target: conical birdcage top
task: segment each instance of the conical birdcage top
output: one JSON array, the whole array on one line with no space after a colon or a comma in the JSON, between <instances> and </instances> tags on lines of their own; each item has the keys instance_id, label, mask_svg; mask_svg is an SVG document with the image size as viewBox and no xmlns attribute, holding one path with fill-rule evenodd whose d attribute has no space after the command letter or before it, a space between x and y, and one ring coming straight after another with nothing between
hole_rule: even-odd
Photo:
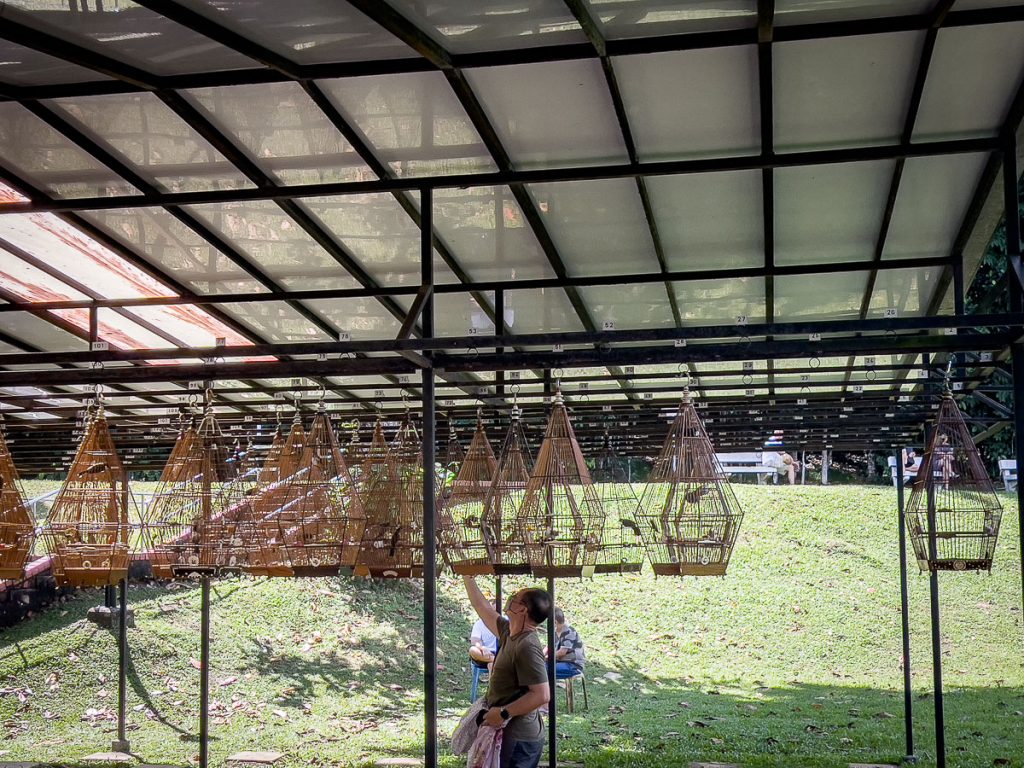
<instances>
[{"instance_id":1,"label":"conical birdcage top","mask_svg":"<svg viewBox=\"0 0 1024 768\"><path fill-rule=\"evenodd\" d=\"M360 442L360 425L357 420L352 428L350 438L348 442L342 449L342 453L349 471L354 480L358 482L358 478L361 471L361 466L368 446Z\"/></svg>"},{"instance_id":2,"label":"conical birdcage top","mask_svg":"<svg viewBox=\"0 0 1024 768\"><path fill-rule=\"evenodd\" d=\"M732 489L720 472L713 447L688 392L682 398L679 409L641 495L639 524L654 572L660 575L725 575L744 514Z\"/></svg>"},{"instance_id":3,"label":"conical birdcage top","mask_svg":"<svg viewBox=\"0 0 1024 768\"><path fill-rule=\"evenodd\" d=\"M250 550L250 568L262 568L266 575L324 576L351 571L357 559L365 521L362 506L325 408L321 403L310 430L302 439L303 445L296 469L290 476L255 496L251 505L259 522L254 529L258 539Z\"/></svg>"},{"instance_id":4,"label":"conical birdcage top","mask_svg":"<svg viewBox=\"0 0 1024 768\"><path fill-rule=\"evenodd\" d=\"M614 451L609 433L605 431L602 448L594 457L591 476L606 515L604 534L596 568L596 573L611 573L640 572L645 552L638 520L639 500L630 481L622 459Z\"/></svg>"},{"instance_id":5,"label":"conical birdcage top","mask_svg":"<svg viewBox=\"0 0 1024 768\"><path fill-rule=\"evenodd\" d=\"M239 518L243 517L244 493L240 499L226 490L240 479L226 464L226 439L212 409L208 407L198 426L190 423L181 432L165 467L147 515L146 529L154 578L164 578L238 571L243 555L237 528Z\"/></svg>"},{"instance_id":6,"label":"conical birdcage top","mask_svg":"<svg viewBox=\"0 0 1024 768\"><path fill-rule=\"evenodd\" d=\"M526 488L518 519L519 533L524 543L531 572L536 576L588 576L594 573L605 521L605 513L571 426L562 397L557 393L545 436L537 455L537 459Z\"/></svg>"},{"instance_id":7,"label":"conical birdcage top","mask_svg":"<svg viewBox=\"0 0 1024 768\"><path fill-rule=\"evenodd\" d=\"M523 431L518 407L513 407L510 424L497 459L494 477L484 502L483 525L483 541L493 572L498 575L528 574L530 569L523 540L518 529L518 517L533 464Z\"/></svg>"},{"instance_id":8,"label":"conical birdcage top","mask_svg":"<svg viewBox=\"0 0 1024 768\"><path fill-rule=\"evenodd\" d=\"M423 516L422 455L419 437L408 413L399 428L394 443L387 449L383 437L382 425L378 422L370 449L364 462L361 496L366 521L355 574L378 578L422 578L423 566Z\"/></svg>"},{"instance_id":9,"label":"conical birdcage top","mask_svg":"<svg viewBox=\"0 0 1024 768\"><path fill-rule=\"evenodd\" d=\"M1001 523L1002 508L967 425L951 394L948 390L942 398L931 441L921 462L906 510L908 531L921 570L990 570ZM935 555L930 552L930 532L935 529Z\"/></svg>"},{"instance_id":10,"label":"conical birdcage top","mask_svg":"<svg viewBox=\"0 0 1024 768\"><path fill-rule=\"evenodd\" d=\"M474 574L493 573L493 566L489 561L487 549L484 544L482 526L486 498L497 471L497 463L485 431L482 419L478 416L476 429L458 473L450 485L445 488L438 506L438 525L443 555L456 574Z\"/></svg>"},{"instance_id":11,"label":"conical birdcage top","mask_svg":"<svg viewBox=\"0 0 1024 768\"><path fill-rule=\"evenodd\" d=\"M131 522L129 510L131 506L127 475L116 451L103 410L100 406L89 420L64 484L59 491L47 518L43 538L51 557L52 573L60 586L94 586L113 585L127 576Z\"/></svg>"},{"instance_id":12,"label":"conical birdcage top","mask_svg":"<svg viewBox=\"0 0 1024 768\"><path fill-rule=\"evenodd\" d=\"M0 579L20 579L33 545L35 528L32 516L26 505L19 477L6 441L0 419Z\"/></svg>"}]
</instances>

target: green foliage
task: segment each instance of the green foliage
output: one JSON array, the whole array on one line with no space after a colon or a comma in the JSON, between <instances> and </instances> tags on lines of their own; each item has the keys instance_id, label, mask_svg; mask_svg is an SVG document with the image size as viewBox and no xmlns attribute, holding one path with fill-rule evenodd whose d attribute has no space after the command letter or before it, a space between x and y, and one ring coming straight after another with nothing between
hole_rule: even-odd
<instances>
[{"instance_id":1,"label":"green foliage","mask_svg":"<svg viewBox=\"0 0 1024 768\"><path fill-rule=\"evenodd\" d=\"M903 752L899 590L895 493L891 487L745 486L735 489L746 511L740 542L725 579L655 579L649 574L558 581L556 598L587 643L589 710L567 715L559 692L560 758L590 768L660 768L696 760L738 763L746 768L838 768L852 762L897 763ZM277 749L287 754L282 766L370 766L381 757L422 755L422 584L323 578L319 580L226 580L215 583L212 604L212 764L241 749ZM1005 496L1007 513L992 575L941 574L942 636L950 768L1024 767L1024 659L1021 652L1020 567L1014 499ZM115 731L117 656L114 634L85 621L86 609L103 601L100 591L90 591L0 634L0 721L6 760L72 761L109 747ZM186 586L133 585L130 592L138 627L130 632L129 739L143 762L185 765L196 753L198 674L199 589ZM463 766L443 746L468 701L467 636L472 623L460 579L441 578L437 622L442 766ZM913 677L919 765L934 766L927 578L912 563L910 577ZM508 579L505 593L533 580Z\"/></svg>"}]
</instances>

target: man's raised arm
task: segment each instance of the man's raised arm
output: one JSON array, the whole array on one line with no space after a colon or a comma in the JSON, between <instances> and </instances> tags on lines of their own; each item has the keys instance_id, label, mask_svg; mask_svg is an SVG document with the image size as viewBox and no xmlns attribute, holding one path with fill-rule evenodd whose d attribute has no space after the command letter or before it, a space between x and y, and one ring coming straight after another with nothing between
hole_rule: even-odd
<instances>
[{"instance_id":1,"label":"man's raised arm","mask_svg":"<svg viewBox=\"0 0 1024 768\"><path fill-rule=\"evenodd\" d=\"M468 596L472 606L481 620L494 635L499 635L498 624L499 615L494 606L482 593L477 584L474 577L468 575L463 577Z\"/></svg>"}]
</instances>

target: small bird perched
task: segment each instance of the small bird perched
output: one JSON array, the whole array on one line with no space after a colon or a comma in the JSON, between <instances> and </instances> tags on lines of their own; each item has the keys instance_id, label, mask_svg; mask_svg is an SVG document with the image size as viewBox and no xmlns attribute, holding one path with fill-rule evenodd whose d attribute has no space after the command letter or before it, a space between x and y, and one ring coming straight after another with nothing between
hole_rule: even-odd
<instances>
[{"instance_id":1,"label":"small bird perched","mask_svg":"<svg viewBox=\"0 0 1024 768\"><path fill-rule=\"evenodd\" d=\"M83 476L100 474L107 469L107 464L104 462L97 462L84 469L79 472L79 477Z\"/></svg>"}]
</instances>

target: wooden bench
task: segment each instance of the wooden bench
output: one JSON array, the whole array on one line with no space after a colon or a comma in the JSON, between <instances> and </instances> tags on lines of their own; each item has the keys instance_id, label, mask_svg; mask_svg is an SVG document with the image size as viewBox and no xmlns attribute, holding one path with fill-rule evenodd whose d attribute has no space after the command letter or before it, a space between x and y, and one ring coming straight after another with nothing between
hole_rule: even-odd
<instances>
[{"instance_id":1,"label":"wooden bench","mask_svg":"<svg viewBox=\"0 0 1024 768\"><path fill-rule=\"evenodd\" d=\"M1016 490L1017 486L1017 463L1015 459L1004 459L998 461L998 466L1001 478L1004 484L1004 489L1008 492Z\"/></svg>"},{"instance_id":2,"label":"wooden bench","mask_svg":"<svg viewBox=\"0 0 1024 768\"><path fill-rule=\"evenodd\" d=\"M920 467L922 459L922 456L915 456L915 463L913 473L907 472L904 473L904 485L909 488L916 478L916 474ZM894 487L898 486L897 470L898 458L895 456L888 456L887 461L891 476L892 482Z\"/></svg>"},{"instance_id":3,"label":"wooden bench","mask_svg":"<svg viewBox=\"0 0 1024 768\"><path fill-rule=\"evenodd\" d=\"M774 467L762 465L762 451L748 452L717 453L716 458L726 478L734 474L752 474L756 476L758 484L763 484L765 478L771 476L776 483L778 472Z\"/></svg>"}]
</instances>

